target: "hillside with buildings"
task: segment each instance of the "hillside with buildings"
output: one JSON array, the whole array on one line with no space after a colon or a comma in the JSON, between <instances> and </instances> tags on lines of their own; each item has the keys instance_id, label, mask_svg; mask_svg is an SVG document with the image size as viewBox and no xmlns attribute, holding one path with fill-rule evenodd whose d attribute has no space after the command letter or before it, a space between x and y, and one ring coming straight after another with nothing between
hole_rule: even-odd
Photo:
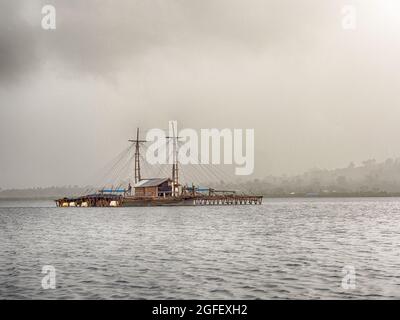
<instances>
[{"instance_id":1,"label":"hillside with buildings","mask_svg":"<svg viewBox=\"0 0 400 320\"><path fill-rule=\"evenodd\" d=\"M380 163L372 159L363 162L358 166L351 162L346 168L340 168L331 170L313 169L299 175L289 176L268 176L262 179L256 179L251 182L230 184L222 183L217 186L221 188L228 188L243 189L269 196L371 196L400 195L400 158L395 159L389 159Z\"/></svg>"}]
</instances>

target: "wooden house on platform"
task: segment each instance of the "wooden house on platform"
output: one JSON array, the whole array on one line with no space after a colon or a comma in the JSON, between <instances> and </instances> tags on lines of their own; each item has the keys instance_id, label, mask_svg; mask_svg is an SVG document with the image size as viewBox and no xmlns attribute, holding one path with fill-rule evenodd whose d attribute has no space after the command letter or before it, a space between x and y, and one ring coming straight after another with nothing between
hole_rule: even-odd
<instances>
[{"instance_id":1,"label":"wooden house on platform","mask_svg":"<svg viewBox=\"0 0 400 320\"><path fill-rule=\"evenodd\" d=\"M172 195L172 180L169 178L152 178L150 179L145 179L141 180L134 186L135 190L135 196L140 197L168 197Z\"/></svg>"}]
</instances>

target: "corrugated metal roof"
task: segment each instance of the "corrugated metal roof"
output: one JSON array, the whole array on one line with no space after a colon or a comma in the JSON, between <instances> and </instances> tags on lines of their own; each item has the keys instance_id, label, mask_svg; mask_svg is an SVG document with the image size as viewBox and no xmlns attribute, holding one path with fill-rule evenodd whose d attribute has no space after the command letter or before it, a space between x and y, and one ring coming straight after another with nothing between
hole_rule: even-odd
<instances>
[{"instance_id":1,"label":"corrugated metal roof","mask_svg":"<svg viewBox=\"0 0 400 320\"><path fill-rule=\"evenodd\" d=\"M151 187L158 186L166 181L170 180L168 179L170 178L154 178L150 179L144 179L139 182L135 185L135 189L137 187Z\"/></svg>"}]
</instances>

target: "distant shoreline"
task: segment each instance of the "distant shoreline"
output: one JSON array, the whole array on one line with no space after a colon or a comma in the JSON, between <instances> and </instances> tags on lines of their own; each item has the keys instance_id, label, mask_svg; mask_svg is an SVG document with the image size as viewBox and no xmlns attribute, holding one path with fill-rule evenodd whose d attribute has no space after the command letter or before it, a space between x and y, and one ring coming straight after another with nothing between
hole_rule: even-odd
<instances>
[{"instance_id":1,"label":"distant shoreline","mask_svg":"<svg viewBox=\"0 0 400 320\"><path fill-rule=\"evenodd\" d=\"M282 194L264 195L264 197L269 198L364 198L362 197L369 198L367 197L374 198L381 198L396 197L400 197L400 193L387 193L381 192L383 193L339 193L323 194L325 193L308 195L306 194L293 194L295 195Z\"/></svg>"}]
</instances>

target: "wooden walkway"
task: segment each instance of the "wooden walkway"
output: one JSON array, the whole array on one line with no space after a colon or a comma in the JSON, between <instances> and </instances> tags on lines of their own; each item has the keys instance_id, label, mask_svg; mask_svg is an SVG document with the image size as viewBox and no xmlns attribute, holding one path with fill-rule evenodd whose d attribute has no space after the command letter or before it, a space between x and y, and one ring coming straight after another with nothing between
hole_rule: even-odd
<instances>
[{"instance_id":1,"label":"wooden walkway","mask_svg":"<svg viewBox=\"0 0 400 320\"><path fill-rule=\"evenodd\" d=\"M195 205L251 205L262 204L262 201L263 197L261 196L251 196L247 195L243 196L237 195L232 195L228 196L212 196L196 197L194 200Z\"/></svg>"}]
</instances>

